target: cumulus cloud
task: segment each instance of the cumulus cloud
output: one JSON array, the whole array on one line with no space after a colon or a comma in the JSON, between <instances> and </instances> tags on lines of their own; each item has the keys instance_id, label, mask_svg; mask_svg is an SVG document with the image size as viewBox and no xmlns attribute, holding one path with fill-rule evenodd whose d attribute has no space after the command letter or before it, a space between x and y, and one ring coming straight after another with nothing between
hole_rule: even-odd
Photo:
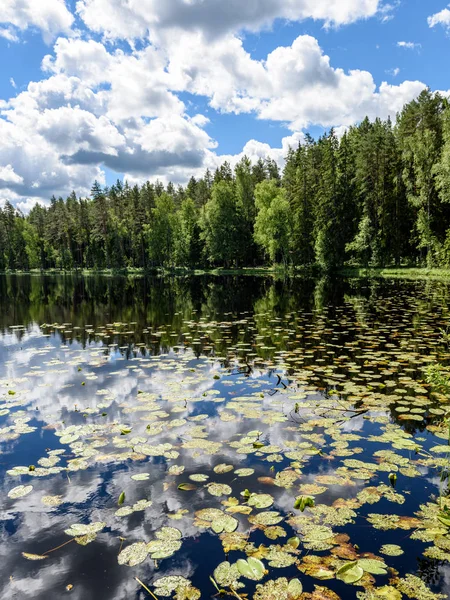
<instances>
[{"instance_id":1,"label":"cumulus cloud","mask_svg":"<svg viewBox=\"0 0 450 600\"><path fill-rule=\"evenodd\" d=\"M46 42L51 42L60 32L69 33L74 20L72 13L68 9L64 0L2 0L2 4L0 14L0 23L9 25L6 29L0 30L0 35L12 41L17 41L18 37L16 32L25 30L29 28L36 28L40 30Z\"/></svg>"},{"instance_id":2,"label":"cumulus cloud","mask_svg":"<svg viewBox=\"0 0 450 600\"><path fill-rule=\"evenodd\" d=\"M63 31L41 63L46 78L33 82L8 101L0 100L0 132L3 142L0 148L0 202L9 199L26 209L37 199L48 199L52 194L65 196L74 189L80 195L88 194L93 179L104 180L102 166L124 174L133 182L158 179L184 184L192 174L200 177L206 168L215 169L225 158L233 165L245 154L254 159L270 156L281 166L289 145L297 145L305 129L312 125L345 128L366 116L392 117L426 86L418 81L406 81L397 85L377 84L370 72L361 70L346 71L334 65L313 36L301 35L290 45L277 47L258 61L246 50L237 32L241 30L256 30L269 25L276 19L302 20L308 18L320 20L326 25L341 25L378 14L386 16L393 7L377 0L344 0L338 3L331 0L300 0L247 2L208 0L127 0L79 0L76 4L77 14L91 30L109 38L128 38L131 49L110 39L102 42L87 35L69 35L73 17L62 0L49 0L39 3L23 0L19 3L7 2L7 25L14 33L29 27L39 27L48 36ZM209 118L216 120L217 113L248 114L258 119L281 123L289 132L278 149L252 139L235 155L218 155L216 142L208 133ZM216 113L190 115L184 101L186 93L203 98ZM398 42L401 47L414 47L413 42ZM136 46L132 39L143 38Z\"/></svg>"},{"instance_id":3,"label":"cumulus cloud","mask_svg":"<svg viewBox=\"0 0 450 600\"><path fill-rule=\"evenodd\" d=\"M120 0L79 0L76 5L76 11L90 29L111 38L143 38L154 28L179 28L185 31L202 31L210 37L244 29L255 31L271 25L275 19L284 19L298 21L310 18L323 21L327 26L348 24L357 20L374 16L381 8L382 4L380 0L318 0L286 0L282 2L275 0L264 0L243 2L239 0L167 0L129 0L125 3Z\"/></svg>"},{"instance_id":4,"label":"cumulus cloud","mask_svg":"<svg viewBox=\"0 0 450 600\"><path fill-rule=\"evenodd\" d=\"M170 59L168 70L173 79L172 85L178 89L209 97L211 106L217 110L234 113L245 113L252 112L262 119L287 122L293 131L298 131L312 124L328 127L334 125L349 125L366 116L394 117L404 104L424 89L425 85L420 82L405 82L398 86L390 86L383 82L379 88L368 71L354 70L346 72L331 65L329 57L324 54L316 39L307 35L299 36L289 47L278 47L262 61L256 61L243 49L242 41L234 36L229 36L214 43L207 43L201 35L187 33L180 36L175 44L169 40L165 41Z\"/></svg>"},{"instance_id":5,"label":"cumulus cloud","mask_svg":"<svg viewBox=\"0 0 450 600\"><path fill-rule=\"evenodd\" d=\"M450 29L450 11L448 7L428 17L428 24L430 28L434 27L437 25L443 25L446 29Z\"/></svg>"},{"instance_id":6,"label":"cumulus cloud","mask_svg":"<svg viewBox=\"0 0 450 600\"><path fill-rule=\"evenodd\" d=\"M126 93L120 104L121 95L115 92L115 74L120 78L121 69L125 73L122 56L111 58L110 90L98 89L85 84L99 75L95 66L90 77L79 70L84 68L74 61L79 77L56 73L46 80L30 84L27 89L0 106L0 133L2 140L0 151L0 163L3 167L0 179L0 199L16 200L22 196L47 199L53 194L66 196L72 189L83 195L87 194L94 179L104 180L101 164L119 172L126 171L144 176L175 166L188 169L198 168L203 164L206 151L215 147L215 143L204 130L205 121L198 117L191 120L178 106L178 97L168 108L166 99L151 94L129 103ZM57 55L55 62L63 59ZM166 90L167 98L172 95ZM139 76L144 74L143 66ZM136 74L135 85L139 82Z\"/></svg>"},{"instance_id":7,"label":"cumulus cloud","mask_svg":"<svg viewBox=\"0 0 450 600\"><path fill-rule=\"evenodd\" d=\"M4 167L0 166L0 187L2 184L19 184L23 183L23 179L20 175L16 174L10 163Z\"/></svg>"}]
</instances>

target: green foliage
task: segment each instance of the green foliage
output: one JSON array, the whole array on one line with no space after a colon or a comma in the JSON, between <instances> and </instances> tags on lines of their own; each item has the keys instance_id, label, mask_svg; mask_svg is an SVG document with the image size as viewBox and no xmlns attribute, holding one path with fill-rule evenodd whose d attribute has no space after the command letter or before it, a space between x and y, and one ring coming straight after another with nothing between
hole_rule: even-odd
<instances>
[{"instance_id":1,"label":"green foliage","mask_svg":"<svg viewBox=\"0 0 450 600\"><path fill-rule=\"evenodd\" d=\"M233 167L226 161L211 174L208 169L202 178L191 177L185 187L148 182L140 187L118 181L108 189L94 181L89 199L78 198L73 192L66 199L52 197L48 206L35 205L26 217L7 201L0 210L0 270L57 269L220 268L259 267L269 262L281 264L285 267L318 267L325 272L348 265L367 267L411 266L450 267L450 106L440 94L426 90L401 110L395 126L389 121L365 119L338 138L333 129L316 140L306 133L304 141L287 152L283 175L273 158L260 158L254 164L245 156Z\"/></svg>"},{"instance_id":2,"label":"green foliage","mask_svg":"<svg viewBox=\"0 0 450 600\"><path fill-rule=\"evenodd\" d=\"M435 389L441 393L446 394L450 394L450 374L442 365L438 364L434 364L429 366L426 371L426 379L428 384L432 385Z\"/></svg>"},{"instance_id":3,"label":"green foliage","mask_svg":"<svg viewBox=\"0 0 450 600\"><path fill-rule=\"evenodd\" d=\"M225 178L221 180L219 178L213 185L211 198L206 205L202 221L203 236L208 260L212 264L220 264L226 267L236 265L240 262L244 263L244 257L241 252L241 247L243 240L243 219L242 208L238 205L234 181Z\"/></svg>"},{"instance_id":4,"label":"green foliage","mask_svg":"<svg viewBox=\"0 0 450 600\"><path fill-rule=\"evenodd\" d=\"M256 186L255 195L255 203L257 211L254 236L256 241L263 249L273 263L280 262L287 264L289 259L289 251L292 232L289 201L287 201L285 191L279 187L278 182L273 179L269 181L263 181Z\"/></svg>"},{"instance_id":5,"label":"green foliage","mask_svg":"<svg viewBox=\"0 0 450 600\"><path fill-rule=\"evenodd\" d=\"M178 227L178 222L173 199L169 194L163 193L156 201L155 207L152 211L152 220L151 225L147 227L149 251L151 259L154 265L161 267L170 267L174 265L176 232Z\"/></svg>"}]
</instances>

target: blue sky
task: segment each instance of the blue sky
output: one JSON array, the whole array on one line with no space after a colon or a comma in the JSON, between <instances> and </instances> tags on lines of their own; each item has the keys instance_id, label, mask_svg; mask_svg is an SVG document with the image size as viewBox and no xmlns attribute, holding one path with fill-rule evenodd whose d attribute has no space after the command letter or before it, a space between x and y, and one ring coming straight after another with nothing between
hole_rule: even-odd
<instances>
[{"instance_id":1,"label":"blue sky","mask_svg":"<svg viewBox=\"0 0 450 600\"><path fill-rule=\"evenodd\" d=\"M137 184L149 179L182 183L227 159L233 164L245 154L254 160L270 154L282 166L287 147L298 144L306 130L317 136L330 127L344 128L368 115L395 118L396 112L426 86L447 93L450 88L445 62L450 42L450 11L443 0L339 0L285 0L263 0L246 4L236 0L165 0L164 4L153 0L20 0L2 0L0 19L0 175L0 203L8 199L25 211L37 201L46 203L51 195L87 194L94 178L109 184L119 176Z\"/></svg>"}]
</instances>

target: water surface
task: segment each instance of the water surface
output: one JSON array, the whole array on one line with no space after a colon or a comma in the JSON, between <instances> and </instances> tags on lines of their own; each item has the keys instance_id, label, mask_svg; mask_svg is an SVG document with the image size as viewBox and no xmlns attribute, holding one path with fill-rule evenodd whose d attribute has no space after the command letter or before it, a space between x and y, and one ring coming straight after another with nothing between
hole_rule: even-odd
<instances>
[{"instance_id":1,"label":"water surface","mask_svg":"<svg viewBox=\"0 0 450 600\"><path fill-rule=\"evenodd\" d=\"M422 281L308 280L280 281L252 277L140 278L4 276L0 278L0 429L2 505L1 512L1 598L105 600L152 597L134 578L141 580L158 598L173 597L182 600L213 597L217 592L209 577L230 597L289 600L298 597L286 584L293 579L301 581L304 599L447 598L450 593L450 535L441 519L447 502L448 427L446 394L425 382L429 365L448 365L450 356L445 331L450 324L448 284ZM250 557L261 560L266 572L249 579L233 565ZM303 512L294 505L301 496L309 505ZM346 565L357 580L344 576Z\"/></svg>"}]
</instances>

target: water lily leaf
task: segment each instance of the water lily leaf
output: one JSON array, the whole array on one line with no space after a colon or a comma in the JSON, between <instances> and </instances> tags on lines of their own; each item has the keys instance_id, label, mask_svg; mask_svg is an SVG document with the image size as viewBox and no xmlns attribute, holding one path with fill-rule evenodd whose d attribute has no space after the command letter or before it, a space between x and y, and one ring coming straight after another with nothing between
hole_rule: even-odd
<instances>
[{"instance_id":1,"label":"water lily leaf","mask_svg":"<svg viewBox=\"0 0 450 600\"><path fill-rule=\"evenodd\" d=\"M22 556L28 560L37 561L46 559L49 556L45 555L41 555L33 554L22 552Z\"/></svg>"},{"instance_id":2,"label":"water lily leaf","mask_svg":"<svg viewBox=\"0 0 450 600\"><path fill-rule=\"evenodd\" d=\"M450 527L450 514L442 512L443 513L438 514L438 516L437 517L440 522L447 527Z\"/></svg>"},{"instance_id":3,"label":"water lily leaf","mask_svg":"<svg viewBox=\"0 0 450 600\"><path fill-rule=\"evenodd\" d=\"M106 527L106 523L102 522L96 522L87 525L85 524L74 524L70 526L70 528L65 530L66 534L73 537L79 537L92 534L96 534Z\"/></svg>"},{"instance_id":4,"label":"water lily leaf","mask_svg":"<svg viewBox=\"0 0 450 600\"><path fill-rule=\"evenodd\" d=\"M301 582L297 579L294 579L289 582L286 578L280 578L276 580L271 580L263 584L258 584L256 590L254 597L254 600L298 600L300 597L303 591Z\"/></svg>"},{"instance_id":5,"label":"water lily leaf","mask_svg":"<svg viewBox=\"0 0 450 600\"><path fill-rule=\"evenodd\" d=\"M248 500L248 505L254 507L258 509L262 509L270 507L274 502L273 497L268 494L252 494Z\"/></svg>"},{"instance_id":6,"label":"water lily leaf","mask_svg":"<svg viewBox=\"0 0 450 600\"><path fill-rule=\"evenodd\" d=\"M383 586L383 587L371 589L364 597L365 599L367 596L367 600L401 600L402 596L401 592L391 586Z\"/></svg>"},{"instance_id":7,"label":"water lily leaf","mask_svg":"<svg viewBox=\"0 0 450 600\"><path fill-rule=\"evenodd\" d=\"M237 529L239 522L233 517L224 513L221 516L213 520L211 524L211 527L215 533L223 533L221 532L231 533Z\"/></svg>"},{"instance_id":8,"label":"water lily leaf","mask_svg":"<svg viewBox=\"0 0 450 600\"><path fill-rule=\"evenodd\" d=\"M142 563L147 557L149 553L149 550L145 542L139 542L131 545L122 550L118 556L118 563L121 565L126 565L132 567Z\"/></svg>"},{"instance_id":9,"label":"water lily leaf","mask_svg":"<svg viewBox=\"0 0 450 600\"><path fill-rule=\"evenodd\" d=\"M418 600L446 600L447 596L446 594L436 594L432 592L422 579L412 574L407 574L405 577L400 579L396 585L397 589L408 597Z\"/></svg>"},{"instance_id":10,"label":"water lily leaf","mask_svg":"<svg viewBox=\"0 0 450 600\"><path fill-rule=\"evenodd\" d=\"M384 562L372 559L359 559L357 562L358 566L362 568L366 572L375 575L387 575L387 566Z\"/></svg>"},{"instance_id":11,"label":"water lily leaf","mask_svg":"<svg viewBox=\"0 0 450 600\"><path fill-rule=\"evenodd\" d=\"M212 483L207 485L207 489L210 494L217 497L225 495L226 496L230 495L232 492L232 488L228 485L226 484Z\"/></svg>"},{"instance_id":12,"label":"water lily leaf","mask_svg":"<svg viewBox=\"0 0 450 600\"><path fill-rule=\"evenodd\" d=\"M228 587L232 587L236 589L244 587L242 583L238 581L240 580L241 574L238 569L236 564L231 564L227 561L225 561L218 565L218 567L214 571L214 578L217 583L221 586Z\"/></svg>"},{"instance_id":13,"label":"water lily leaf","mask_svg":"<svg viewBox=\"0 0 450 600\"><path fill-rule=\"evenodd\" d=\"M224 513L220 509L214 508L210 508L206 509L201 509L195 513L196 518L203 521L211 522L222 517Z\"/></svg>"},{"instance_id":14,"label":"water lily leaf","mask_svg":"<svg viewBox=\"0 0 450 600\"><path fill-rule=\"evenodd\" d=\"M297 600L301 595L303 591L303 587L300 581L300 580L295 578L290 581L288 585L288 600Z\"/></svg>"},{"instance_id":15,"label":"water lily leaf","mask_svg":"<svg viewBox=\"0 0 450 600\"><path fill-rule=\"evenodd\" d=\"M300 538L296 536L294 537L292 537L287 540L287 544L293 548L296 549L299 547L300 543Z\"/></svg>"},{"instance_id":16,"label":"water lily leaf","mask_svg":"<svg viewBox=\"0 0 450 600\"><path fill-rule=\"evenodd\" d=\"M235 468L231 465L224 464L220 464L216 466L213 469L216 474L224 474L229 472L233 470Z\"/></svg>"},{"instance_id":17,"label":"water lily leaf","mask_svg":"<svg viewBox=\"0 0 450 600\"><path fill-rule=\"evenodd\" d=\"M281 537L285 537L287 536L286 532L282 527L278 526L271 526L264 528L264 533L266 537L272 540L275 540Z\"/></svg>"},{"instance_id":18,"label":"water lily leaf","mask_svg":"<svg viewBox=\"0 0 450 600\"><path fill-rule=\"evenodd\" d=\"M123 517L128 516L134 513L134 511L132 507L128 506L127 507L123 507L119 509L115 512L115 516L119 517Z\"/></svg>"},{"instance_id":19,"label":"water lily leaf","mask_svg":"<svg viewBox=\"0 0 450 600\"><path fill-rule=\"evenodd\" d=\"M183 465L173 465L169 467L168 472L171 475L176 475L174 476L180 475L184 472L185 468Z\"/></svg>"},{"instance_id":20,"label":"water lily leaf","mask_svg":"<svg viewBox=\"0 0 450 600\"><path fill-rule=\"evenodd\" d=\"M288 545L286 549L280 546L270 546L268 550L265 554L270 566L277 568L283 568L291 566L297 562L297 556Z\"/></svg>"},{"instance_id":21,"label":"water lily leaf","mask_svg":"<svg viewBox=\"0 0 450 600\"><path fill-rule=\"evenodd\" d=\"M170 597L175 591L175 600L199 600L201 594L199 590L193 586L189 580L181 576L171 575L173 576L162 577L154 582L155 591L158 596L165 597Z\"/></svg>"},{"instance_id":22,"label":"water lily leaf","mask_svg":"<svg viewBox=\"0 0 450 600\"><path fill-rule=\"evenodd\" d=\"M193 491L197 489L197 486L193 485L195 484L187 483L183 483L178 485L178 490L185 491Z\"/></svg>"},{"instance_id":23,"label":"water lily leaf","mask_svg":"<svg viewBox=\"0 0 450 600\"><path fill-rule=\"evenodd\" d=\"M308 575L317 579L322 580L326 580L335 578L335 573L330 566L326 564L323 557L312 555L303 558L302 563L298 567L299 570Z\"/></svg>"},{"instance_id":24,"label":"water lily leaf","mask_svg":"<svg viewBox=\"0 0 450 600\"><path fill-rule=\"evenodd\" d=\"M180 549L182 544L181 539L182 535L178 529L170 527L163 527L155 533L157 539L152 541L147 544L147 550L153 560L167 558L171 556Z\"/></svg>"},{"instance_id":25,"label":"water lily leaf","mask_svg":"<svg viewBox=\"0 0 450 600\"><path fill-rule=\"evenodd\" d=\"M124 503L125 499L125 492L123 492L119 495L118 504L120 506Z\"/></svg>"},{"instance_id":26,"label":"water lily leaf","mask_svg":"<svg viewBox=\"0 0 450 600\"><path fill-rule=\"evenodd\" d=\"M404 554L404 552L400 546L392 544L386 544L381 547L380 552L380 553L384 554L388 556L399 556L403 554Z\"/></svg>"},{"instance_id":27,"label":"water lily leaf","mask_svg":"<svg viewBox=\"0 0 450 600\"><path fill-rule=\"evenodd\" d=\"M293 486L293 485L299 478L299 474L292 470L285 470L277 473L274 481L274 484L279 487L283 487L287 489Z\"/></svg>"},{"instance_id":28,"label":"water lily leaf","mask_svg":"<svg viewBox=\"0 0 450 600\"><path fill-rule=\"evenodd\" d=\"M266 511L249 517L249 521L254 524L258 525L267 526L271 526L279 524L283 520L283 516L281 516L279 512L273 511Z\"/></svg>"},{"instance_id":29,"label":"water lily leaf","mask_svg":"<svg viewBox=\"0 0 450 600\"><path fill-rule=\"evenodd\" d=\"M234 474L240 477L247 477L253 475L255 471L253 470L255 469L247 468L240 468L242 469L237 469Z\"/></svg>"},{"instance_id":30,"label":"water lily leaf","mask_svg":"<svg viewBox=\"0 0 450 600\"><path fill-rule=\"evenodd\" d=\"M236 563L237 568L240 574L249 579L256 581L260 580L265 576L266 570L263 562L258 559L250 557L246 560L240 558Z\"/></svg>"},{"instance_id":31,"label":"water lily leaf","mask_svg":"<svg viewBox=\"0 0 450 600\"><path fill-rule=\"evenodd\" d=\"M169 513L168 512L167 517L173 520L179 520L183 519L185 515L189 513L190 512L186 509L180 509L174 513Z\"/></svg>"},{"instance_id":32,"label":"water lily leaf","mask_svg":"<svg viewBox=\"0 0 450 600\"><path fill-rule=\"evenodd\" d=\"M209 476L205 474L193 474L188 477L193 481L198 482L204 482L208 480L209 478Z\"/></svg>"},{"instance_id":33,"label":"water lily leaf","mask_svg":"<svg viewBox=\"0 0 450 600\"><path fill-rule=\"evenodd\" d=\"M363 569L359 566L357 562L350 562L340 567L336 573L336 578L339 579L348 584L356 583L363 577L364 573Z\"/></svg>"},{"instance_id":34,"label":"water lily leaf","mask_svg":"<svg viewBox=\"0 0 450 600\"><path fill-rule=\"evenodd\" d=\"M8 493L8 497L12 499L17 499L23 497L27 495L33 490L33 486L32 485L24 486L26 485L21 485L11 489Z\"/></svg>"},{"instance_id":35,"label":"water lily leaf","mask_svg":"<svg viewBox=\"0 0 450 600\"><path fill-rule=\"evenodd\" d=\"M49 506L53 507L61 505L64 501L62 496L57 495L55 496L44 496L41 498L41 502L46 505Z\"/></svg>"},{"instance_id":36,"label":"water lily leaf","mask_svg":"<svg viewBox=\"0 0 450 600\"><path fill-rule=\"evenodd\" d=\"M321 494L325 492L328 488L324 486L320 486L316 484L303 484L299 486L299 490L303 496L313 496Z\"/></svg>"},{"instance_id":37,"label":"water lily leaf","mask_svg":"<svg viewBox=\"0 0 450 600\"><path fill-rule=\"evenodd\" d=\"M264 447L266 445L263 442L257 441L253 443L253 447L256 449L259 449Z\"/></svg>"},{"instance_id":38,"label":"water lily leaf","mask_svg":"<svg viewBox=\"0 0 450 600\"><path fill-rule=\"evenodd\" d=\"M75 537L75 541L80 545L85 546L92 542L96 539L96 533L91 533L84 535Z\"/></svg>"}]
</instances>

